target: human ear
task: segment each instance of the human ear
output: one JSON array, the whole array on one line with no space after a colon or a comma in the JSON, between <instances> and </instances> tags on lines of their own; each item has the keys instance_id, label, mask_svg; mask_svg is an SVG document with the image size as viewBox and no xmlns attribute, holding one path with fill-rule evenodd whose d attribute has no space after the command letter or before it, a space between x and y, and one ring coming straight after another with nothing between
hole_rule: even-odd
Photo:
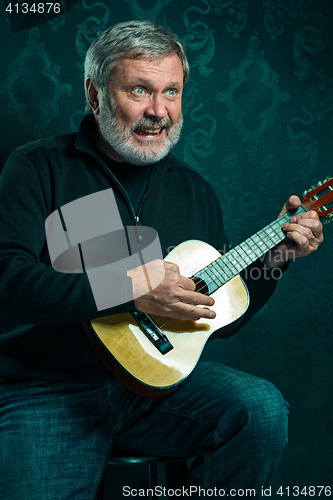
<instances>
[{"instance_id":1,"label":"human ear","mask_svg":"<svg viewBox=\"0 0 333 500\"><path fill-rule=\"evenodd\" d=\"M100 111L99 94L99 90L93 81L88 77L85 83L87 91L87 96L89 104L93 111L96 117L98 115Z\"/></svg>"}]
</instances>

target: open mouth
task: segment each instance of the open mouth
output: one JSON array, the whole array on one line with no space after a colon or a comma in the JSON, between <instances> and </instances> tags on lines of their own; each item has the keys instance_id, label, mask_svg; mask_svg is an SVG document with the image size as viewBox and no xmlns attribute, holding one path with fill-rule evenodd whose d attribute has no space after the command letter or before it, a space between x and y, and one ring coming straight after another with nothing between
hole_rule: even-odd
<instances>
[{"instance_id":1,"label":"open mouth","mask_svg":"<svg viewBox=\"0 0 333 500\"><path fill-rule=\"evenodd\" d=\"M141 136L155 136L155 137L159 136L163 133L164 127L154 128L150 128L146 127L148 128L138 128L134 130L134 133Z\"/></svg>"}]
</instances>

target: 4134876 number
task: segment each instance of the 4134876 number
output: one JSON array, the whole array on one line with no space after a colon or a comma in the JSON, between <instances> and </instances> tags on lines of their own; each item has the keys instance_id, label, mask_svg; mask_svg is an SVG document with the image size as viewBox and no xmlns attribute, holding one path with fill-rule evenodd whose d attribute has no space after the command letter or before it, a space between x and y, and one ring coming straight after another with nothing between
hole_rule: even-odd
<instances>
[{"instance_id":1,"label":"4134876 number","mask_svg":"<svg viewBox=\"0 0 333 500\"><path fill-rule=\"evenodd\" d=\"M10 3L7 5L5 10L10 14L26 14L30 13L35 14L61 14L61 7L60 3L56 3L50 2L42 3L42 2L30 4L26 2L22 3Z\"/></svg>"}]
</instances>

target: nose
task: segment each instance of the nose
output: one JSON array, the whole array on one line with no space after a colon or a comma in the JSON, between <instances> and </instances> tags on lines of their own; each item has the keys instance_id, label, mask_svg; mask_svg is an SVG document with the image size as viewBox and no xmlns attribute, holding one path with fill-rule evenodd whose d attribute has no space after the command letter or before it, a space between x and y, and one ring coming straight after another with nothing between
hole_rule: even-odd
<instances>
[{"instance_id":1,"label":"nose","mask_svg":"<svg viewBox=\"0 0 333 500\"><path fill-rule=\"evenodd\" d=\"M147 102L147 106L145 110L145 115L148 117L153 117L156 119L154 120L159 120L167 116L167 112L163 98L163 96L157 94L153 94L149 97L149 101Z\"/></svg>"}]
</instances>

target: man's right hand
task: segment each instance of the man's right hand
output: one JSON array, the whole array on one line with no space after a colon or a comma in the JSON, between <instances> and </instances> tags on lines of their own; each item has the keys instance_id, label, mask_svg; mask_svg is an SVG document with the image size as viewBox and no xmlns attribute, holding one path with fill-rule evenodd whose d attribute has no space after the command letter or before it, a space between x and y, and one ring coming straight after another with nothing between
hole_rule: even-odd
<instances>
[{"instance_id":1,"label":"man's right hand","mask_svg":"<svg viewBox=\"0 0 333 500\"><path fill-rule=\"evenodd\" d=\"M195 292L195 283L189 278L180 275L178 266L173 263L161 260L155 260L143 266L140 266L127 272L132 281L134 299L137 310L154 315L168 317L185 320L197 320L201 318L215 318L216 313L206 308L213 305L215 301L210 296ZM146 293L148 282L149 292Z\"/></svg>"}]
</instances>

